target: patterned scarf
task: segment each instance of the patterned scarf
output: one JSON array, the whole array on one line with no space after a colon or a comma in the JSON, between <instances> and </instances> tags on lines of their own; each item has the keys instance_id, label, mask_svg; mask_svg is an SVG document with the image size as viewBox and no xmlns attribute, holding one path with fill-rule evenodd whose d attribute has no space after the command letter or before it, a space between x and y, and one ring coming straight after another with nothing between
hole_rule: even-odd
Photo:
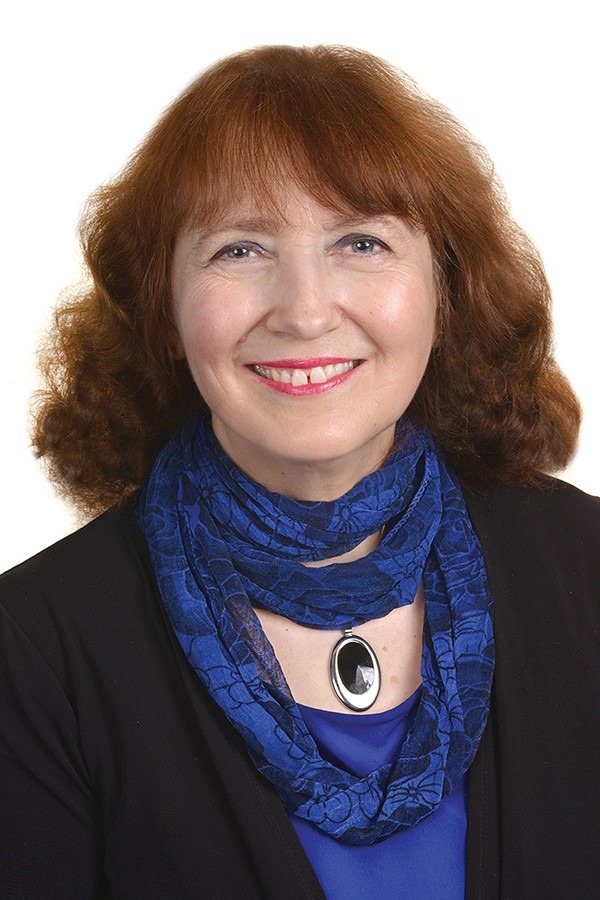
<instances>
[{"instance_id":1,"label":"patterned scarf","mask_svg":"<svg viewBox=\"0 0 600 900\"><path fill-rule=\"evenodd\" d=\"M160 454L139 498L138 518L149 545L152 562L165 609L189 663L244 740L255 766L272 782L287 810L307 819L332 836L351 844L371 844L428 816L458 782L471 764L486 722L493 669L491 602L481 548L471 525L460 488L427 433L402 420L397 427L395 448L382 467L335 501L301 502L273 493L246 477L221 450L207 419L191 419ZM360 779L322 759L304 721L252 606L264 608L311 627L337 630L357 625L411 603L422 581L426 599L422 667L423 689L415 720L396 761ZM385 535L377 550L354 562L312 568L300 561L331 558L345 552L385 526Z\"/></svg>"}]
</instances>

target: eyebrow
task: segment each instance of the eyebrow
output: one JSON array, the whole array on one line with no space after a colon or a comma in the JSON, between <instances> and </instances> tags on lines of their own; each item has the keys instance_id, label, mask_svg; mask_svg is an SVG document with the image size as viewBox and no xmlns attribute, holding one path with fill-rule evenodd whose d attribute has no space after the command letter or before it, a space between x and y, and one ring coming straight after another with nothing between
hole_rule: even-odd
<instances>
[{"instance_id":1,"label":"eyebrow","mask_svg":"<svg viewBox=\"0 0 600 900\"><path fill-rule=\"evenodd\" d=\"M285 226L285 220L282 218L277 220L263 217L250 217L240 219L236 218L224 219L217 222L213 227L205 229L200 228L198 234L198 242L202 242L229 231L253 232L266 233L279 233Z\"/></svg>"},{"instance_id":2,"label":"eyebrow","mask_svg":"<svg viewBox=\"0 0 600 900\"><path fill-rule=\"evenodd\" d=\"M196 242L197 246L222 234L231 231L277 234L284 230L287 224L285 218L283 216L276 218L261 217L235 218L226 218L216 223L214 227L205 230L200 228ZM364 216L356 215L333 218L325 224L327 228L333 229L363 226L367 222L376 225L383 225L390 219L396 218L391 214L385 214L376 216Z\"/></svg>"}]
</instances>

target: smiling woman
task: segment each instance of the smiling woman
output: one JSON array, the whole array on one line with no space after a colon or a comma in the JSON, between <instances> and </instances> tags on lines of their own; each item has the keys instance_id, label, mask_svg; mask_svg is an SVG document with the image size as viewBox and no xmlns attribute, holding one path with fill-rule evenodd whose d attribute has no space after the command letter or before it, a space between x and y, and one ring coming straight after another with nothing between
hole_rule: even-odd
<instances>
[{"instance_id":1,"label":"smiling woman","mask_svg":"<svg viewBox=\"0 0 600 900\"><path fill-rule=\"evenodd\" d=\"M350 490L362 477L380 466L392 447L396 423L409 406L425 371L435 334L437 300L432 258L427 237L394 216L348 220L292 187L280 199L281 219L270 225L260 221L260 210L242 202L244 222L219 225L208 237L194 230L181 235L175 248L172 279L175 323L194 381L212 413L212 427L224 451L251 476L271 490L301 499L334 499Z\"/></svg>"},{"instance_id":2,"label":"smiling woman","mask_svg":"<svg viewBox=\"0 0 600 900\"><path fill-rule=\"evenodd\" d=\"M55 481L75 504L101 515L85 528L3 576L0 582L0 892L3 898L160 897L328 898L568 898L593 896L600 878L597 752L600 736L598 502L547 474L566 465L577 439L580 406L552 358L548 287L538 254L511 218L487 156L451 115L383 61L348 47L266 47L235 55L204 72L169 108L119 177L92 196L81 228L89 285L58 310L42 361L47 387L37 401L34 443Z\"/></svg>"},{"instance_id":3,"label":"smiling woman","mask_svg":"<svg viewBox=\"0 0 600 900\"><path fill-rule=\"evenodd\" d=\"M425 235L432 255L439 303L436 347L410 409L428 427L468 487L532 482L540 471L562 469L572 454L579 423L579 406L552 358L548 286L536 251L507 213L505 199L484 151L449 113L379 59L347 49L274 47L237 55L214 66L184 92L161 119L118 179L92 196L82 226L83 251L94 284L90 291L57 311L57 325L43 362L50 390L42 400L33 442L68 495L88 510L101 511L135 491L151 467L158 451L190 414L207 406L182 356L175 326L172 282L173 252L190 252L188 266L202 257L205 264L247 233L223 233L228 223L277 232L285 219L287 201L307 199L349 225L338 239L354 234L357 222L393 216L405 232ZM342 316L334 303L322 308L308 292L301 326L309 339L320 316ZM247 311L245 307L223 310L224 325ZM248 277L261 265L255 255Z\"/></svg>"}]
</instances>

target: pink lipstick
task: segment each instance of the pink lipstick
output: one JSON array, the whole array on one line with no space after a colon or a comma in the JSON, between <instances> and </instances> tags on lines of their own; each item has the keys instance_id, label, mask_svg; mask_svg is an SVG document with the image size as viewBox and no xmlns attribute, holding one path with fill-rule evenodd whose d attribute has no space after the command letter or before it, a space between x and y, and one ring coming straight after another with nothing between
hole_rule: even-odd
<instances>
[{"instance_id":1,"label":"pink lipstick","mask_svg":"<svg viewBox=\"0 0 600 900\"><path fill-rule=\"evenodd\" d=\"M249 367L265 385L274 390L295 396L304 396L322 393L346 381L363 360L334 357L318 357L320 358L287 359L267 362L253 363Z\"/></svg>"}]
</instances>

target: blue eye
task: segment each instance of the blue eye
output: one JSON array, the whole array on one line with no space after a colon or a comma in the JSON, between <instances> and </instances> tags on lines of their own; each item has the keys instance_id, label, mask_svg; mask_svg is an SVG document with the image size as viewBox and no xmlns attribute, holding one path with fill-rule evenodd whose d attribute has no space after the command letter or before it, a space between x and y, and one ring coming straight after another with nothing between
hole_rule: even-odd
<instances>
[{"instance_id":1,"label":"blue eye","mask_svg":"<svg viewBox=\"0 0 600 900\"><path fill-rule=\"evenodd\" d=\"M261 246L251 243L237 243L227 245L215 253L210 261L217 261L223 259L238 261L244 260L249 258L255 253L260 254L262 250Z\"/></svg>"},{"instance_id":2,"label":"blue eye","mask_svg":"<svg viewBox=\"0 0 600 900\"><path fill-rule=\"evenodd\" d=\"M360 239L352 242L351 246L354 252L364 254L372 252L377 246L376 242L370 239Z\"/></svg>"},{"instance_id":3,"label":"blue eye","mask_svg":"<svg viewBox=\"0 0 600 900\"><path fill-rule=\"evenodd\" d=\"M219 256L223 257L224 255L228 259L245 259L251 251L247 247L243 247L238 244L237 246L233 247L226 247L220 251Z\"/></svg>"},{"instance_id":4,"label":"blue eye","mask_svg":"<svg viewBox=\"0 0 600 900\"><path fill-rule=\"evenodd\" d=\"M343 240L342 244L349 247L353 253L360 255L368 255L383 250L389 249L383 241L371 235L354 234L346 236Z\"/></svg>"},{"instance_id":5,"label":"blue eye","mask_svg":"<svg viewBox=\"0 0 600 900\"><path fill-rule=\"evenodd\" d=\"M222 255L232 259L241 259L246 258L249 254L249 248L242 246L235 246L227 249L222 253Z\"/></svg>"}]
</instances>

